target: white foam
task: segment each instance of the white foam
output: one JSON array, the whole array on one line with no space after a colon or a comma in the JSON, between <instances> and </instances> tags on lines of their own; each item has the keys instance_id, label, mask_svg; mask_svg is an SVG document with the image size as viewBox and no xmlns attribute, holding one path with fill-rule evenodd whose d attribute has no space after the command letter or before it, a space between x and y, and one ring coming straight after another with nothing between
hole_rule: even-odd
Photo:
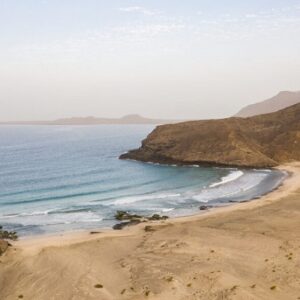
<instances>
[{"instance_id":1,"label":"white foam","mask_svg":"<svg viewBox=\"0 0 300 300\"><path fill-rule=\"evenodd\" d=\"M10 219L8 223L16 223L24 225L22 226L33 225L43 226L52 225L68 224L87 223L91 223L100 222L103 220L103 216L87 211L88 212L80 212L55 214L51 214L46 217L42 214L36 214L16 215Z\"/></svg>"},{"instance_id":2,"label":"white foam","mask_svg":"<svg viewBox=\"0 0 300 300\"><path fill-rule=\"evenodd\" d=\"M169 212L174 210L176 208L166 208L162 209L162 212Z\"/></svg>"},{"instance_id":3,"label":"white foam","mask_svg":"<svg viewBox=\"0 0 300 300\"><path fill-rule=\"evenodd\" d=\"M155 195L157 194L146 195L142 195L132 196L120 198L116 200L111 204L115 205L119 205L130 204L141 201L156 199L163 199L171 197L177 197L181 195L177 193L178 194L163 194Z\"/></svg>"},{"instance_id":4,"label":"white foam","mask_svg":"<svg viewBox=\"0 0 300 300\"><path fill-rule=\"evenodd\" d=\"M28 213L21 213L9 214L1 216L2 219L10 218L21 217L26 217L35 216L46 215L52 210L47 210L45 211L35 211Z\"/></svg>"},{"instance_id":5,"label":"white foam","mask_svg":"<svg viewBox=\"0 0 300 300\"><path fill-rule=\"evenodd\" d=\"M245 172L243 172L239 170L237 171L232 172L226 176L222 177L220 182L217 182L210 185L210 187L215 187L231 182L236 180L245 174L243 173Z\"/></svg>"}]
</instances>

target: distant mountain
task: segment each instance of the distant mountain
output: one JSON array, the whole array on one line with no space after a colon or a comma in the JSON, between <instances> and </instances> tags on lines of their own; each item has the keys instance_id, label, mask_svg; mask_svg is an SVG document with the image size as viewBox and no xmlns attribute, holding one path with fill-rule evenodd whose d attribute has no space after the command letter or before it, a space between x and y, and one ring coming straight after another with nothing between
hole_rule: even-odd
<instances>
[{"instance_id":1,"label":"distant mountain","mask_svg":"<svg viewBox=\"0 0 300 300\"><path fill-rule=\"evenodd\" d=\"M128 153L121 155L120 159L132 159L144 161L163 163L196 164L203 164L262 168L269 167L273 167L283 163L295 160L300 160L300 103L276 112L247 118L239 118L233 117L225 119L183 122L183 123L163 125L159 126L142 142L142 146L138 149L129 151Z\"/></svg>"},{"instance_id":2,"label":"distant mountain","mask_svg":"<svg viewBox=\"0 0 300 300\"><path fill-rule=\"evenodd\" d=\"M300 103L300 91L297 92L283 91L277 95L273 97L262 102L257 103L247 106L239 111L235 116L238 117L249 117L257 115L270 113L275 112L298 103Z\"/></svg>"},{"instance_id":3,"label":"distant mountain","mask_svg":"<svg viewBox=\"0 0 300 300\"><path fill-rule=\"evenodd\" d=\"M98 118L90 116L88 117L79 117L67 118L59 119L51 121L28 121L6 122L1 122L0 125L91 125L112 124L118 124L122 125L131 124L152 124L157 125L161 124L174 123L179 121L174 120L156 119L145 118L141 116L136 114L128 115L121 118Z\"/></svg>"}]
</instances>

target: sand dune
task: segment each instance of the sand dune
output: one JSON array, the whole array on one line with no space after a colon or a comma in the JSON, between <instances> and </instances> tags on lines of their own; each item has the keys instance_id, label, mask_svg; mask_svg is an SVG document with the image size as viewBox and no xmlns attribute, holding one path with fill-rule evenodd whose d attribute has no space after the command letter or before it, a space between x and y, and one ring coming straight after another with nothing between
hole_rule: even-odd
<instances>
[{"instance_id":1,"label":"sand dune","mask_svg":"<svg viewBox=\"0 0 300 300\"><path fill-rule=\"evenodd\" d=\"M280 188L259 200L210 211L202 215L171 220L158 223L147 223L147 232L144 224L118 232L107 231L97 234L75 233L62 236L44 237L19 241L1 258L0 271L0 299L53 299L135 299L183 299L300 299L300 164L294 163L283 167L294 174Z\"/></svg>"}]
</instances>

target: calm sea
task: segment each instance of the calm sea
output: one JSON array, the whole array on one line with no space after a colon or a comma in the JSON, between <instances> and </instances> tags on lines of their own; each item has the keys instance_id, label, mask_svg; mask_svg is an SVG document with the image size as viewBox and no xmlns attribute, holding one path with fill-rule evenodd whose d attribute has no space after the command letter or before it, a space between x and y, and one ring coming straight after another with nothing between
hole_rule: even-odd
<instances>
[{"instance_id":1,"label":"calm sea","mask_svg":"<svg viewBox=\"0 0 300 300\"><path fill-rule=\"evenodd\" d=\"M231 202L252 199L276 187L286 175L278 171L262 170L249 170L209 167L190 167L166 166L129 161L119 160L118 156L130 149L138 147L141 141L155 127L147 125L102 125L98 126L0 126L0 224L10 230L17 230L21 236L92 228L111 227L115 222L113 216L118 209L148 215L156 213L172 216L170 217L199 213L199 205L225 205Z\"/></svg>"}]
</instances>

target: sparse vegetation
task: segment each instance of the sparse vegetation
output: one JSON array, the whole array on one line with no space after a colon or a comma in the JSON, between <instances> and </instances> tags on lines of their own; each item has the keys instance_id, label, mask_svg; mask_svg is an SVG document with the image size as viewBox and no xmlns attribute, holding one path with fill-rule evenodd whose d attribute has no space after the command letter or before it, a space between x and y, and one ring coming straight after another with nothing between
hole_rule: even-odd
<instances>
[{"instance_id":1,"label":"sparse vegetation","mask_svg":"<svg viewBox=\"0 0 300 300\"><path fill-rule=\"evenodd\" d=\"M173 281L173 277L172 276L169 276L165 277L165 280L169 282L172 282Z\"/></svg>"},{"instance_id":2,"label":"sparse vegetation","mask_svg":"<svg viewBox=\"0 0 300 300\"><path fill-rule=\"evenodd\" d=\"M98 288L103 288L103 285L101 284L95 284L94 287L100 289Z\"/></svg>"},{"instance_id":3,"label":"sparse vegetation","mask_svg":"<svg viewBox=\"0 0 300 300\"><path fill-rule=\"evenodd\" d=\"M275 290L277 288L275 285L273 286L270 287L271 290Z\"/></svg>"}]
</instances>

